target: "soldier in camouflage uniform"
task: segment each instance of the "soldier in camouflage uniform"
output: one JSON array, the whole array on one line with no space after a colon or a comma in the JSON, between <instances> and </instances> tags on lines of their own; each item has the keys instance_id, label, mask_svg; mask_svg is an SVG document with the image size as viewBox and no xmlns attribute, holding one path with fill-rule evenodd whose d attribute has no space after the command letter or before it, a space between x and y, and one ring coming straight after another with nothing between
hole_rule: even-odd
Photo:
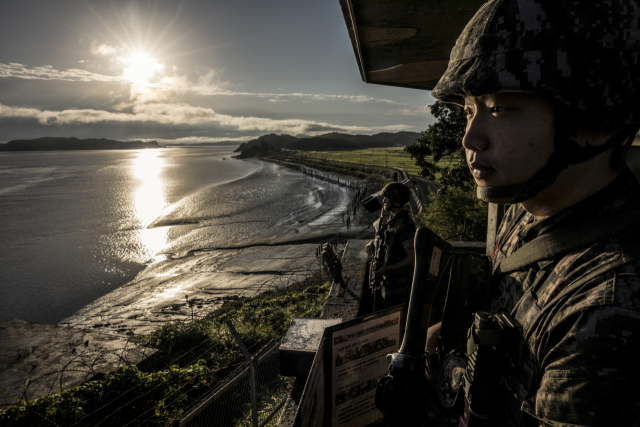
<instances>
[{"instance_id":1,"label":"soldier in camouflage uniform","mask_svg":"<svg viewBox=\"0 0 640 427\"><path fill-rule=\"evenodd\" d=\"M464 106L468 121L463 143L469 165L478 186L478 197L491 202L512 204L501 224L494 253L490 311L511 313L522 326L521 340L506 343L507 363L502 368L501 393L495 399L501 415L487 425L526 426L640 426L640 365L640 184L623 162L625 153L640 127L640 1L634 0L565 1L561 0L493 0L483 5L461 34L452 52L448 69L432 93L435 98ZM574 229L576 239L601 231L603 238L563 253L550 253L512 271L501 266L529 242L550 240L554 232ZM452 383L437 385L442 390L460 390L461 358L441 370ZM618 227L607 236L602 228Z\"/></svg>"},{"instance_id":2,"label":"soldier in camouflage uniform","mask_svg":"<svg viewBox=\"0 0 640 427\"><path fill-rule=\"evenodd\" d=\"M391 215L385 224L379 224L376 228L376 238L365 246L366 252L373 255L377 258L378 268L376 274L381 285L380 294L376 300L374 310L379 310L408 302L409 298L413 275L413 267L415 262L414 241L416 228L407 211L402 208L410 199L409 189L401 183L390 183L385 186L382 193L383 197L383 209ZM378 253L374 253L376 247L379 248Z\"/></svg>"}]
</instances>

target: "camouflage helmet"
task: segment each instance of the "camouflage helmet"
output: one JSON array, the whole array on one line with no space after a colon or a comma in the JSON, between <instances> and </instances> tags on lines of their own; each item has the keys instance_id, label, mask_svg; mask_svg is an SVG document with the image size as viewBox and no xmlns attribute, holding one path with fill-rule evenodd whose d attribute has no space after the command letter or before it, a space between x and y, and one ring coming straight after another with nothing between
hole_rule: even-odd
<instances>
[{"instance_id":1,"label":"camouflage helmet","mask_svg":"<svg viewBox=\"0 0 640 427\"><path fill-rule=\"evenodd\" d=\"M408 187L401 183L389 183L383 188L382 192L382 196L390 199L393 205L402 206L410 200L410 191Z\"/></svg>"},{"instance_id":2,"label":"camouflage helmet","mask_svg":"<svg viewBox=\"0 0 640 427\"><path fill-rule=\"evenodd\" d=\"M534 197L555 182L560 173L570 165L584 162L611 148L620 147L624 152L640 128L640 75L637 71L640 64L640 0L596 0L588 1L566 0L491 0L483 5L467 25L452 50L448 67L431 94L438 100L464 105L464 96L475 97L506 92L536 93L550 96L566 106L572 120L617 133L603 145L582 147L560 130L568 124L562 120L556 130L555 151L546 165L524 183L493 187L477 187L477 197L486 200L502 199L501 203L517 203Z\"/></svg>"},{"instance_id":3,"label":"camouflage helmet","mask_svg":"<svg viewBox=\"0 0 640 427\"><path fill-rule=\"evenodd\" d=\"M492 0L482 6L463 31L451 53L448 68L432 92L433 97L442 101L463 104L463 96L478 96L503 92L523 92L547 94L572 108L580 118L613 130L629 125L640 125L640 71L640 0L598 0L588 1L566 0Z\"/></svg>"}]
</instances>

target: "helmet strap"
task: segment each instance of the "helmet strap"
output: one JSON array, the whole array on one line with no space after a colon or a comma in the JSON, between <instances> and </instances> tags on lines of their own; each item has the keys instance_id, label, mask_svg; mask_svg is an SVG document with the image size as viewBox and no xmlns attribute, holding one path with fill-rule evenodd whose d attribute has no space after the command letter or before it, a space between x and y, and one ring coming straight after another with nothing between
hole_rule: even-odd
<instances>
[{"instance_id":1,"label":"helmet strap","mask_svg":"<svg viewBox=\"0 0 640 427\"><path fill-rule=\"evenodd\" d=\"M599 146L580 147L574 140L566 140L561 149L554 152L546 165L537 172L525 183L493 187L477 187L477 197L484 200L497 199L512 199L509 204L519 203L537 196L541 191L549 187L554 183L561 172L571 164L578 164L589 160L607 150L618 145L623 141L625 149L632 143L639 129L636 125L632 128L626 128L611 137L606 143Z\"/></svg>"}]
</instances>

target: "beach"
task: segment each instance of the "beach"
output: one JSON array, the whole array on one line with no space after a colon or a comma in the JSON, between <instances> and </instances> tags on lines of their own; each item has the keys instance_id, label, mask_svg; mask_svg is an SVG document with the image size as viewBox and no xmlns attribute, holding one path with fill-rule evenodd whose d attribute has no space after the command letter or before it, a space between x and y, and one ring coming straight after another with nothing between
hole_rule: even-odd
<instances>
[{"instance_id":1,"label":"beach","mask_svg":"<svg viewBox=\"0 0 640 427\"><path fill-rule=\"evenodd\" d=\"M31 170L31 175L0 190L0 201L9 213L29 210L29 202L40 215L54 214L54 218L29 218L28 214L9 216L14 225L5 223L0 231L7 242L0 256L5 262L6 311L12 317L118 333L146 333L161 321L207 315L231 297L250 296L300 280L320 267L316 253L317 245L340 236L343 244L349 238L367 238L372 233L367 224L354 222L348 228L341 217L356 190L310 177L282 166L263 161L230 159L230 149L181 148L122 154L72 153L63 158L59 153L29 153L32 164L14 166L14 170ZM42 201L56 194L69 202L50 204L54 208L42 209ZM37 235L25 243L21 237L30 232ZM80 218L73 220L73 211L84 212ZM94 180L96 175L109 181ZM5 177L11 173L3 166ZM44 169L38 163L51 165Z\"/></svg>"}]
</instances>

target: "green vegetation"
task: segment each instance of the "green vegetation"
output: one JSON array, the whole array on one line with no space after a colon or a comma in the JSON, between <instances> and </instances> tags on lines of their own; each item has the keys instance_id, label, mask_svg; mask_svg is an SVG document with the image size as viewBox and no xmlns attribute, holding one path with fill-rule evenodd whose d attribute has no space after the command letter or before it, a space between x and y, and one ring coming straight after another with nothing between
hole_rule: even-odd
<instances>
[{"instance_id":1,"label":"green vegetation","mask_svg":"<svg viewBox=\"0 0 640 427\"><path fill-rule=\"evenodd\" d=\"M442 237L468 241L482 241L486 240L488 211L487 203L477 199L475 192L475 183L466 162L465 152L462 142L466 128L466 119L462 108L455 105L438 102L430 106L430 111L437 121L421 134L419 139L405 148L406 152L415 160L419 175L436 183L439 188L436 194L429 194L429 208L417 220L419 225L428 227ZM447 159L449 163L443 163L442 159Z\"/></svg>"},{"instance_id":2,"label":"green vegetation","mask_svg":"<svg viewBox=\"0 0 640 427\"><path fill-rule=\"evenodd\" d=\"M322 284L320 275L316 274L305 281L286 290L267 293L256 297L227 301L220 311L210 318L200 319L187 323L176 321L165 323L148 337L151 346L159 350L142 369L134 366L124 366L101 378L57 394L38 398L0 411L0 423L4 426L21 426L48 425L47 420L59 425L89 426L157 425L163 425L173 418L179 418L185 407L214 386L244 359L238 346L227 329L225 322L231 320L249 351L255 351L271 340L282 335L294 317L318 316L330 288L328 283ZM287 381L280 381L272 386L269 395L276 399L285 398L289 390ZM267 413L274 402L264 401L262 410ZM239 414L240 424L247 415Z\"/></svg>"},{"instance_id":3,"label":"green vegetation","mask_svg":"<svg viewBox=\"0 0 640 427\"><path fill-rule=\"evenodd\" d=\"M436 181L440 188L439 193L445 194L449 188L457 188L467 192L475 189L475 183L466 162L465 150L461 143L466 130L466 119L463 109L457 105L447 104L438 101L430 106L431 114L438 120L423 132L418 140L404 148L414 161L419 169L418 174L426 179ZM450 159L450 163L445 165L438 163L444 158Z\"/></svg>"},{"instance_id":4,"label":"green vegetation","mask_svg":"<svg viewBox=\"0 0 640 427\"><path fill-rule=\"evenodd\" d=\"M304 158L319 160L331 160L355 163L379 167L402 169L412 175L419 175L420 169L415 163L411 156L404 148L379 148L348 151L324 151L296 152L296 156ZM445 167L458 162L454 158L444 157L438 160L438 166ZM433 162L433 155L431 159Z\"/></svg>"},{"instance_id":5,"label":"green vegetation","mask_svg":"<svg viewBox=\"0 0 640 427\"><path fill-rule=\"evenodd\" d=\"M455 188L451 188L446 194L438 196L432 191L429 196L429 205L425 212L416 218L418 225L427 227L443 238L458 241L482 241L486 240L488 215L487 204L476 197L474 193Z\"/></svg>"}]
</instances>

